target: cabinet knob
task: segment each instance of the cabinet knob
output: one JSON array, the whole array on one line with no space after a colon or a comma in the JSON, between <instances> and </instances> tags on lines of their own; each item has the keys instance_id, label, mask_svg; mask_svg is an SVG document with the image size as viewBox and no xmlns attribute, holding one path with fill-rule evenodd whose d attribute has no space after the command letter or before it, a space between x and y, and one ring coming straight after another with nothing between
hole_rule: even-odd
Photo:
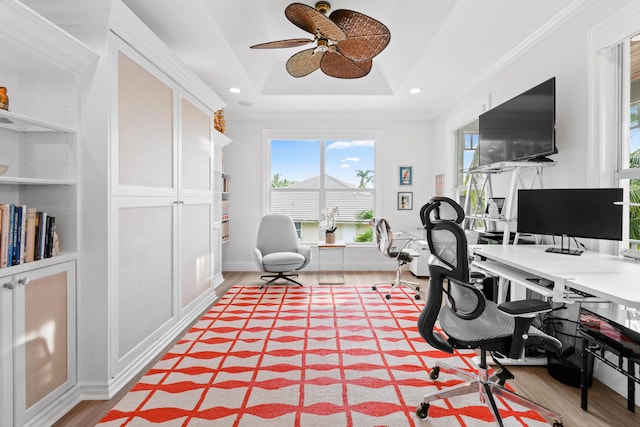
<instances>
[{"instance_id":1,"label":"cabinet knob","mask_svg":"<svg viewBox=\"0 0 640 427\"><path fill-rule=\"evenodd\" d=\"M18 280L18 284L23 285L25 286L29 284L30 280L28 277L24 277Z\"/></svg>"},{"instance_id":2,"label":"cabinet knob","mask_svg":"<svg viewBox=\"0 0 640 427\"><path fill-rule=\"evenodd\" d=\"M6 282L8 283L4 283L3 286L5 288L11 290L15 288L15 284L12 282Z\"/></svg>"}]
</instances>

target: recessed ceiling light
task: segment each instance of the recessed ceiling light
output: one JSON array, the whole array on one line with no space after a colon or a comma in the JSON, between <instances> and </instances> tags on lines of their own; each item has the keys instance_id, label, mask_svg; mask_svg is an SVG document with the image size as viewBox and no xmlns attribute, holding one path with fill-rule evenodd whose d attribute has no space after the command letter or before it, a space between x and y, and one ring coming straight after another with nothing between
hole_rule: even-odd
<instances>
[{"instance_id":1,"label":"recessed ceiling light","mask_svg":"<svg viewBox=\"0 0 640 427\"><path fill-rule=\"evenodd\" d=\"M416 94L421 93L422 89L420 88L413 88L408 91L412 94Z\"/></svg>"},{"instance_id":2,"label":"recessed ceiling light","mask_svg":"<svg viewBox=\"0 0 640 427\"><path fill-rule=\"evenodd\" d=\"M229 92L236 94L241 92L239 88L235 87L231 87L230 89L229 87Z\"/></svg>"}]
</instances>

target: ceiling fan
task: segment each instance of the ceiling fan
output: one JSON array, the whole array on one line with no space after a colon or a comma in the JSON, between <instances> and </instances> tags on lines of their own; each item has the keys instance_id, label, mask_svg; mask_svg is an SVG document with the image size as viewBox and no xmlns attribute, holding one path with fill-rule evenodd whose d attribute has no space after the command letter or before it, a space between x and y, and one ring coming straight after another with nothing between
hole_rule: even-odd
<instances>
[{"instance_id":1,"label":"ceiling fan","mask_svg":"<svg viewBox=\"0 0 640 427\"><path fill-rule=\"evenodd\" d=\"M314 39L298 38L269 42L251 46L252 49L267 49L297 47L316 42L316 46L297 53L290 57L286 64L287 72L294 77L303 77L320 68L325 74L335 78L352 79L364 77L369 73L372 67L372 58L379 54L390 42L390 31L384 24L364 14L346 9L335 10L327 17L331 5L326 1L318 1L314 8L301 3L292 3L285 8L285 15L294 25L314 35Z\"/></svg>"}]
</instances>

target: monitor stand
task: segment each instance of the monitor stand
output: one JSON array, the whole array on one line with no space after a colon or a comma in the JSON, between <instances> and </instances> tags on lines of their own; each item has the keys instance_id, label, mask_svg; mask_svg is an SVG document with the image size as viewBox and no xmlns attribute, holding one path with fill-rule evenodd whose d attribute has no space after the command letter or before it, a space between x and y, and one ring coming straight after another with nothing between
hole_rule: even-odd
<instances>
[{"instance_id":1,"label":"monitor stand","mask_svg":"<svg viewBox=\"0 0 640 427\"><path fill-rule=\"evenodd\" d=\"M571 249L570 246L571 237L566 235L561 235L561 248L554 247L548 248L547 247L546 252L563 254L574 255L578 256L582 254L583 250L577 249ZM565 248L564 244L565 236L567 241L567 247Z\"/></svg>"}]
</instances>

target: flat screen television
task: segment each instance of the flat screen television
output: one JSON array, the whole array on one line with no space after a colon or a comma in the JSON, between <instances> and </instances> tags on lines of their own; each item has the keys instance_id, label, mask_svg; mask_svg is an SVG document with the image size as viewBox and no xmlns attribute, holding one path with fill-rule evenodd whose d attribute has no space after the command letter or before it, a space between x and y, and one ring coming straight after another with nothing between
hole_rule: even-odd
<instances>
[{"instance_id":1,"label":"flat screen television","mask_svg":"<svg viewBox=\"0 0 640 427\"><path fill-rule=\"evenodd\" d=\"M479 158L479 167L501 162L533 160L545 161L547 156L557 153L555 138L555 77L546 81L480 115L479 120L479 140L478 144Z\"/></svg>"},{"instance_id":2,"label":"flat screen television","mask_svg":"<svg viewBox=\"0 0 640 427\"><path fill-rule=\"evenodd\" d=\"M608 240L622 240L622 222L623 210L620 204L613 203L623 201L623 190L619 188L578 188L574 189L527 189L518 191L517 212L517 232L522 233L553 235L562 236L561 248L550 248L549 252L580 254L564 247L564 237L577 237Z\"/></svg>"}]
</instances>

